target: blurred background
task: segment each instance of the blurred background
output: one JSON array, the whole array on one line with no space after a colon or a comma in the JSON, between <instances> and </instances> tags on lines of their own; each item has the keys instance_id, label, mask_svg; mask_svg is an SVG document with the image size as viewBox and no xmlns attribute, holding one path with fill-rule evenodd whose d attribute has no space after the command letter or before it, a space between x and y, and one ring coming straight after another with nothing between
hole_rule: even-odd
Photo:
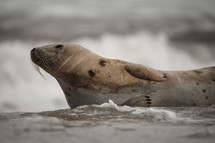
<instances>
[{"instance_id":1,"label":"blurred background","mask_svg":"<svg viewBox=\"0 0 215 143\"><path fill-rule=\"evenodd\" d=\"M42 71L45 76L45 80L34 70L33 65L30 59L30 50L35 47L47 44L63 42L79 44L102 56L109 58L115 58L145 65L156 69L165 70L187 70L215 65L215 0L60 0L0 0L0 112L34 112L64 108L69 108L60 87L54 78Z\"/></svg>"}]
</instances>

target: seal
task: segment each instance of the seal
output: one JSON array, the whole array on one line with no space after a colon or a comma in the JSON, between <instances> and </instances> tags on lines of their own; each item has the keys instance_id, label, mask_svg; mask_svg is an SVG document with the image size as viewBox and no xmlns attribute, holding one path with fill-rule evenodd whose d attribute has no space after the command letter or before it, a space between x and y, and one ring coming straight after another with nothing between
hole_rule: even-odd
<instances>
[{"instance_id":1,"label":"seal","mask_svg":"<svg viewBox=\"0 0 215 143\"><path fill-rule=\"evenodd\" d=\"M163 106L209 106L215 104L215 67L209 67L195 70L183 71L162 71L153 69L149 67L119 60L104 58L78 45L72 44L53 44L35 48L31 50L31 58L34 63L53 76L59 83L66 97L68 104L72 108L82 105L99 104L106 102L110 99L119 105L139 106L143 107L156 106L158 107Z\"/></svg>"}]
</instances>

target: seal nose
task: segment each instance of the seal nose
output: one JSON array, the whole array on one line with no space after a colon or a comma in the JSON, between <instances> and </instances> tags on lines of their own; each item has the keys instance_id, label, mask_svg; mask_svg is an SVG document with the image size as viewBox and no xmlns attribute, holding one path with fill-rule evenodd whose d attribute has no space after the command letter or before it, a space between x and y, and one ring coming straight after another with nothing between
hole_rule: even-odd
<instances>
[{"instance_id":1,"label":"seal nose","mask_svg":"<svg viewBox=\"0 0 215 143\"><path fill-rule=\"evenodd\" d=\"M32 54L36 49L37 48L33 48L31 51Z\"/></svg>"}]
</instances>

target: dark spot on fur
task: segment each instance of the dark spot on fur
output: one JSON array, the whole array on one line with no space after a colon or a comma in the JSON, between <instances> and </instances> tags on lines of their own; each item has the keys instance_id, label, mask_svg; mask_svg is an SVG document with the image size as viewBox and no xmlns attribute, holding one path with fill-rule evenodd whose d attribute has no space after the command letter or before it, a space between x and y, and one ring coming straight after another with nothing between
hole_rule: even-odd
<instances>
[{"instance_id":1,"label":"dark spot on fur","mask_svg":"<svg viewBox=\"0 0 215 143\"><path fill-rule=\"evenodd\" d=\"M59 49L59 50L63 48L64 46L60 44L58 45L57 45L53 48Z\"/></svg>"},{"instance_id":2,"label":"dark spot on fur","mask_svg":"<svg viewBox=\"0 0 215 143\"><path fill-rule=\"evenodd\" d=\"M206 93L206 89L202 89L202 92L205 93Z\"/></svg>"},{"instance_id":3,"label":"dark spot on fur","mask_svg":"<svg viewBox=\"0 0 215 143\"><path fill-rule=\"evenodd\" d=\"M193 106L197 106L197 104L195 103L193 103Z\"/></svg>"},{"instance_id":4,"label":"dark spot on fur","mask_svg":"<svg viewBox=\"0 0 215 143\"><path fill-rule=\"evenodd\" d=\"M145 96L147 98L151 98L149 96Z\"/></svg>"},{"instance_id":5,"label":"dark spot on fur","mask_svg":"<svg viewBox=\"0 0 215 143\"><path fill-rule=\"evenodd\" d=\"M215 80L212 80L213 84L215 84Z\"/></svg>"},{"instance_id":6,"label":"dark spot on fur","mask_svg":"<svg viewBox=\"0 0 215 143\"><path fill-rule=\"evenodd\" d=\"M146 100L145 98L145 102L149 108L151 105L151 101L150 96L145 96Z\"/></svg>"},{"instance_id":7,"label":"dark spot on fur","mask_svg":"<svg viewBox=\"0 0 215 143\"><path fill-rule=\"evenodd\" d=\"M196 82L196 85L199 85L199 82Z\"/></svg>"},{"instance_id":8,"label":"dark spot on fur","mask_svg":"<svg viewBox=\"0 0 215 143\"><path fill-rule=\"evenodd\" d=\"M208 96L206 96L205 99L208 99Z\"/></svg>"},{"instance_id":9,"label":"dark spot on fur","mask_svg":"<svg viewBox=\"0 0 215 143\"><path fill-rule=\"evenodd\" d=\"M132 88L132 92L135 92L137 90L133 89Z\"/></svg>"},{"instance_id":10,"label":"dark spot on fur","mask_svg":"<svg viewBox=\"0 0 215 143\"><path fill-rule=\"evenodd\" d=\"M99 63L103 68L105 66L107 62L104 60L100 60Z\"/></svg>"},{"instance_id":11,"label":"dark spot on fur","mask_svg":"<svg viewBox=\"0 0 215 143\"><path fill-rule=\"evenodd\" d=\"M95 75L95 73L91 70L89 70L88 73L90 76L90 77L94 77Z\"/></svg>"},{"instance_id":12,"label":"dark spot on fur","mask_svg":"<svg viewBox=\"0 0 215 143\"><path fill-rule=\"evenodd\" d=\"M146 102L146 104L151 104L151 101L147 101L149 102Z\"/></svg>"},{"instance_id":13,"label":"dark spot on fur","mask_svg":"<svg viewBox=\"0 0 215 143\"><path fill-rule=\"evenodd\" d=\"M201 72L203 71L198 70L194 70L194 72L199 74L204 72Z\"/></svg>"},{"instance_id":14,"label":"dark spot on fur","mask_svg":"<svg viewBox=\"0 0 215 143\"><path fill-rule=\"evenodd\" d=\"M167 75L165 74L163 74L163 78L167 78Z\"/></svg>"}]
</instances>

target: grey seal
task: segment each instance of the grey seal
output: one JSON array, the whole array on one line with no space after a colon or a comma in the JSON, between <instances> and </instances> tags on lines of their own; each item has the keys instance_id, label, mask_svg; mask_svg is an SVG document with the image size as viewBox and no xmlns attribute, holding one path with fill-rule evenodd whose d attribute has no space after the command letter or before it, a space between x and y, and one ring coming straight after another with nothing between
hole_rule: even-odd
<instances>
[{"instance_id":1,"label":"grey seal","mask_svg":"<svg viewBox=\"0 0 215 143\"><path fill-rule=\"evenodd\" d=\"M166 71L156 70L149 67L119 60L104 58L86 49L79 45L73 44L52 44L49 45L38 47L31 50L31 58L34 63L50 74L57 80L63 91L66 97L68 104L72 108L82 105L100 104L106 102L110 99L119 105L139 106L143 107L156 106L158 107L163 106L209 106L215 104L215 67L209 67L195 70L183 71Z\"/></svg>"}]
</instances>

